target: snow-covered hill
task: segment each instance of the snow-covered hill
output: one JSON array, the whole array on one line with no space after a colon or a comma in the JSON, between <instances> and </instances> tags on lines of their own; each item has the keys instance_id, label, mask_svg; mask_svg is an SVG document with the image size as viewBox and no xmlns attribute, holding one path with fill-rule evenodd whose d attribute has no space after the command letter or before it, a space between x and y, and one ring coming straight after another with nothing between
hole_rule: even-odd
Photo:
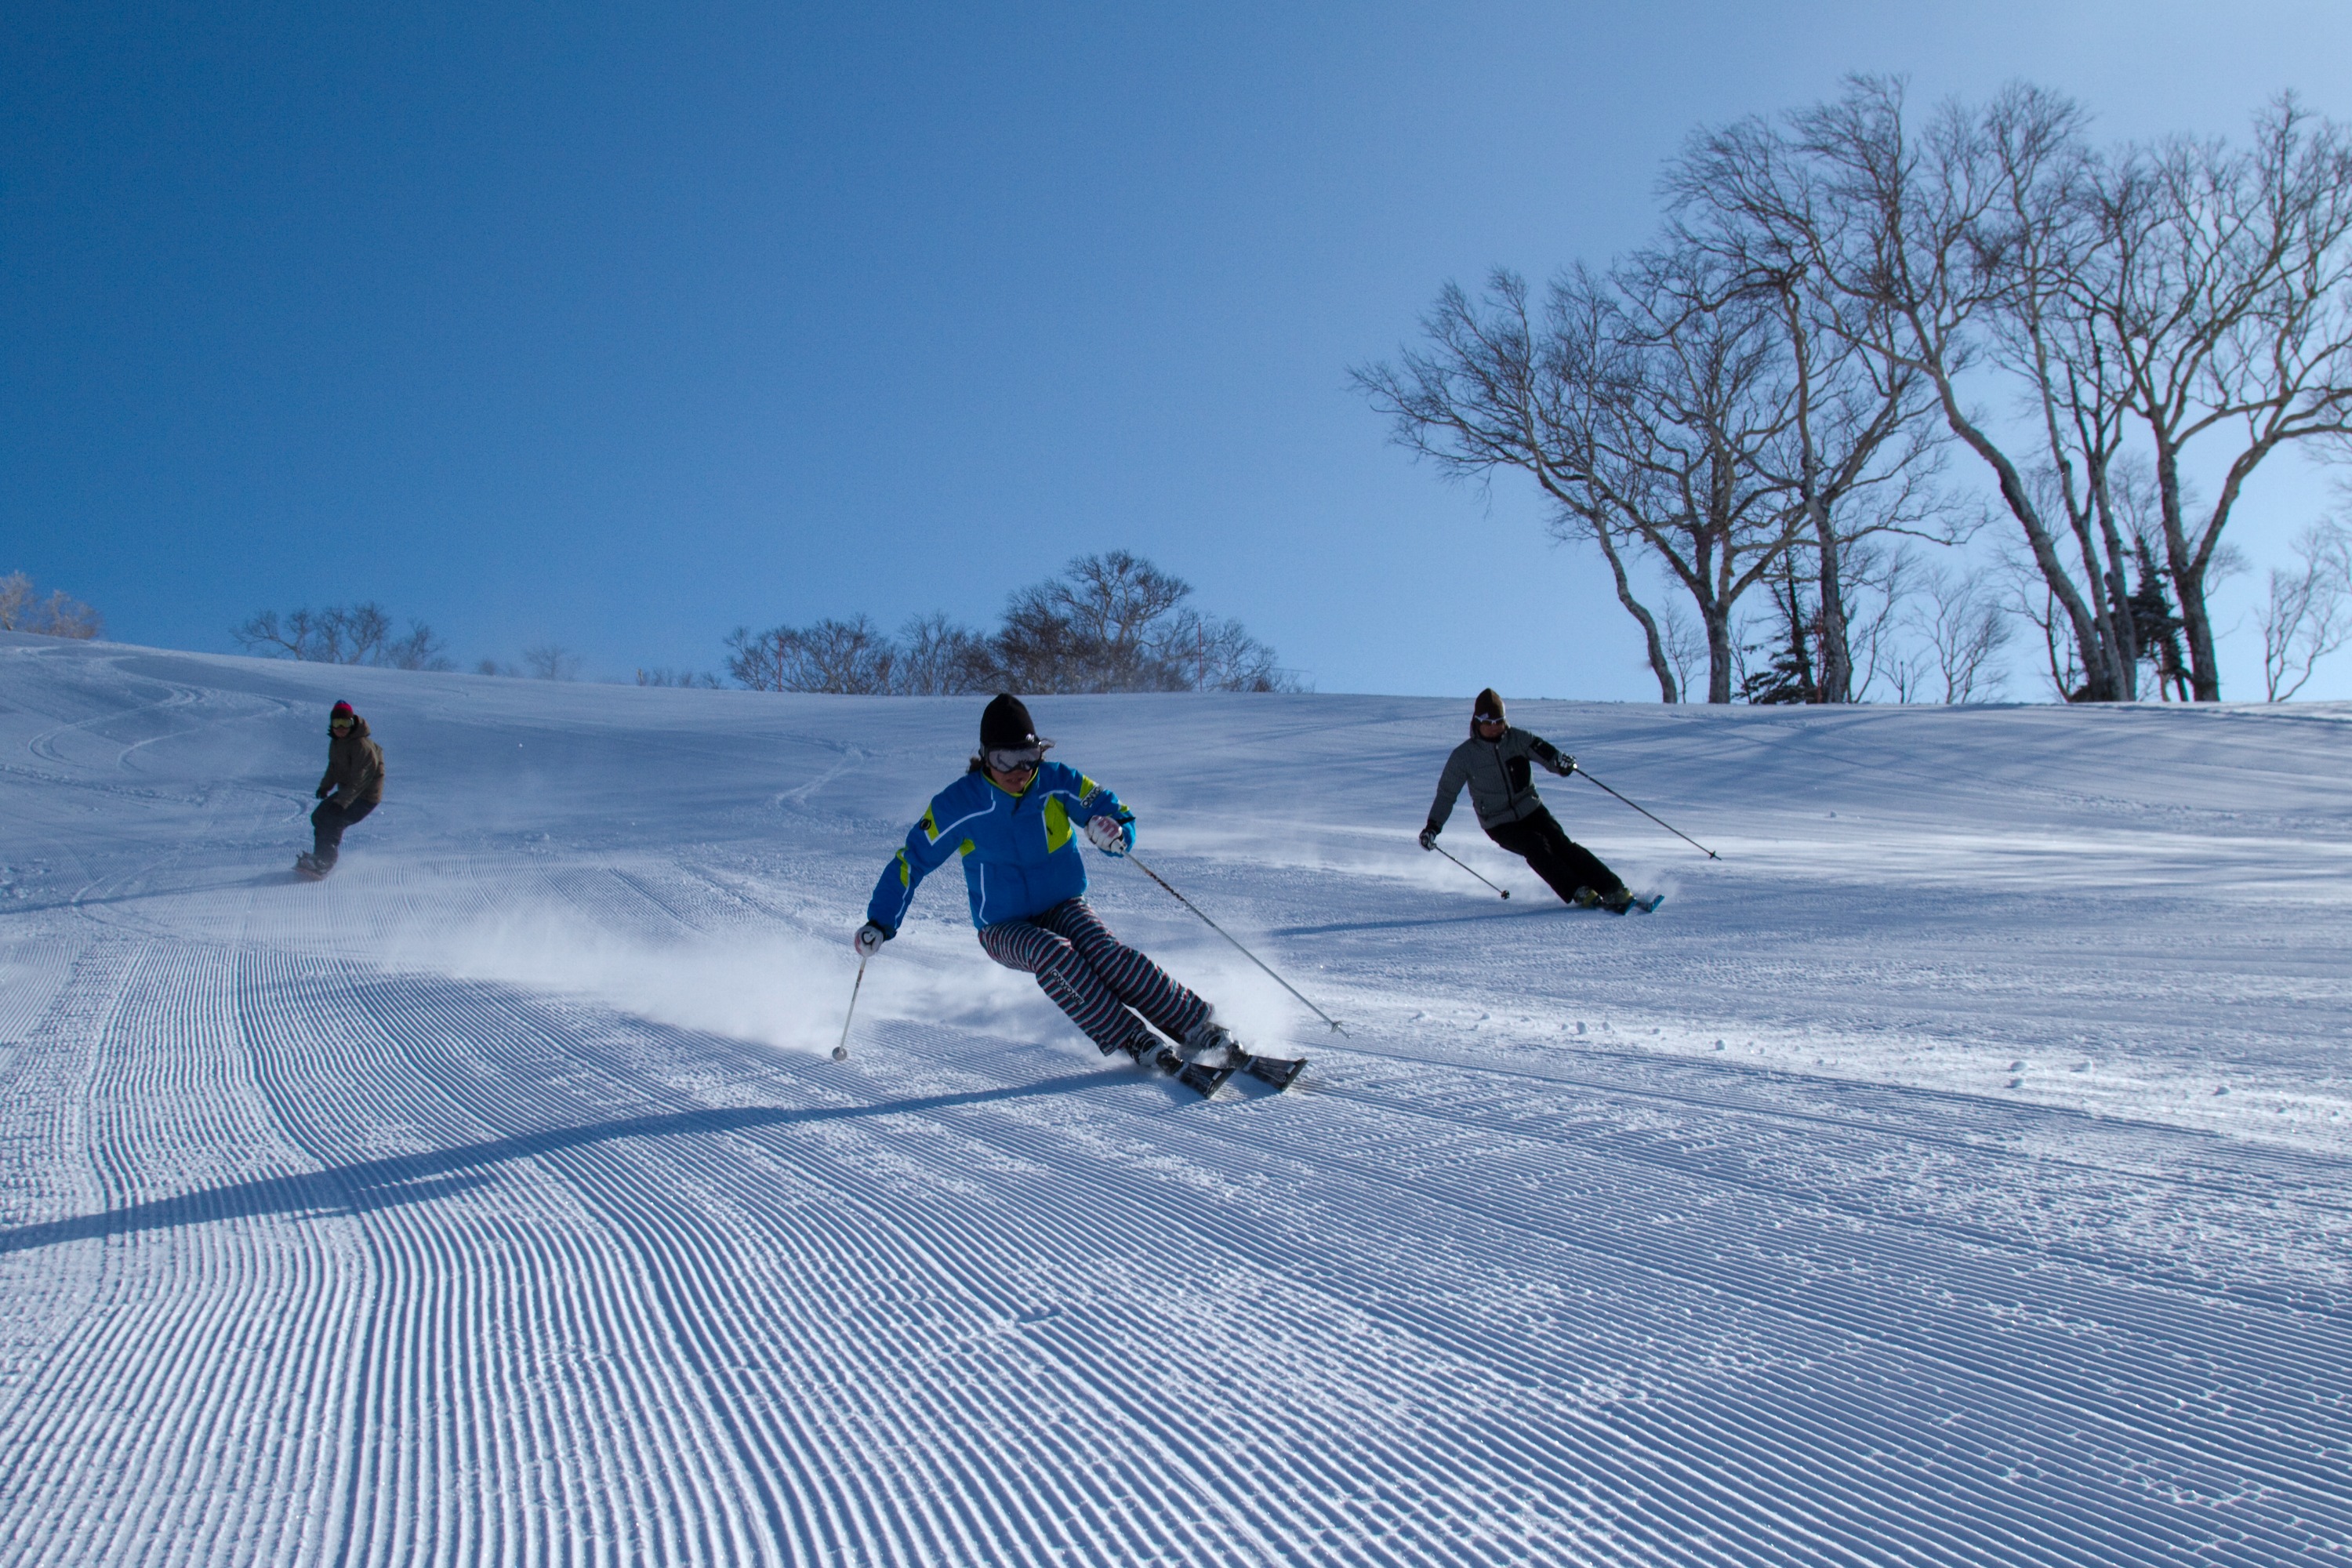
<instances>
[{"instance_id":1,"label":"snow-covered hill","mask_svg":"<svg viewBox=\"0 0 2352 1568\"><path fill-rule=\"evenodd\" d=\"M1039 721L1141 814L1140 854L1349 1027L1335 1037L1130 867L1096 862L1104 914L1256 1037L1313 1057L1297 1089L1197 1098L1098 1057L1027 982L980 954L951 869L867 974L849 1062L827 1060L854 969L845 939L897 837L967 753L980 704L613 689L329 668L0 637L0 1560L15 1563L1028 1563L2340 1562L2352 1549L2352 712L2341 708L1778 711L1515 703L1601 778L1723 853L1712 863L1579 780L1545 786L1570 830L1668 903L1652 919L1566 911L1458 814L1445 843L1517 894L1507 905L1412 840L1464 703L1333 696L1040 699ZM324 885L290 878L336 696L366 712L389 755L389 795Z\"/></svg>"}]
</instances>

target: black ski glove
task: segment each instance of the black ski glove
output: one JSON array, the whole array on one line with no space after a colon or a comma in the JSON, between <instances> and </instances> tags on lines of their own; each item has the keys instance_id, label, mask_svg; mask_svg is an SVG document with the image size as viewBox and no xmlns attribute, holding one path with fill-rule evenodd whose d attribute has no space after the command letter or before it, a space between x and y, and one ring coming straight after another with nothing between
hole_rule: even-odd
<instances>
[{"instance_id":1,"label":"black ski glove","mask_svg":"<svg viewBox=\"0 0 2352 1568\"><path fill-rule=\"evenodd\" d=\"M1421 847L1425 851L1431 851L1434 849L1440 829L1434 825L1425 826L1420 834L1418 840Z\"/></svg>"}]
</instances>

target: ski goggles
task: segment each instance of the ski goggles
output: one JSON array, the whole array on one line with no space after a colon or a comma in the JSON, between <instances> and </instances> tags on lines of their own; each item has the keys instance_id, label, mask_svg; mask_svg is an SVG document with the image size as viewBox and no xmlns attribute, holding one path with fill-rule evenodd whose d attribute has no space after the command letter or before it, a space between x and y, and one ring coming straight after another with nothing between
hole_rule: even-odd
<instances>
[{"instance_id":1,"label":"ski goggles","mask_svg":"<svg viewBox=\"0 0 2352 1568\"><path fill-rule=\"evenodd\" d=\"M998 772L1010 773L1034 769L1041 763L1045 748L1043 744L1025 747L991 749L984 752L984 760L989 766Z\"/></svg>"},{"instance_id":2,"label":"ski goggles","mask_svg":"<svg viewBox=\"0 0 2352 1568\"><path fill-rule=\"evenodd\" d=\"M341 731L353 728L354 721L350 718L337 718L331 720L330 725L331 731Z\"/></svg>"}]
</instances>

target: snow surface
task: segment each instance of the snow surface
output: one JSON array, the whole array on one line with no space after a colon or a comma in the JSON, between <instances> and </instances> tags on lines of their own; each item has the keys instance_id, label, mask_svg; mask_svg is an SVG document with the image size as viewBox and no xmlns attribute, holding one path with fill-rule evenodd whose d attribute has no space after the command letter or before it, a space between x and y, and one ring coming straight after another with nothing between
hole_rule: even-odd
<instances>
[{"instance_id":1,"label":"snow surface","mask_svg":"<svg viewBox=\"0 0 2352 1568\"><path fill-rule=\"evenodd\" d=\"M849 1062L827 1060L854 970L845 937L905 825L961 767L980 704L614 689L312 667L0 637L0 1562L90 1563L1462 1563L2343 1562L2352 1552L2351 709L1800 710L1518 703L1513 714L1725 857L1711 863L1579 780L1544 784L1570 829L1667 904L1651 919L1564 910L1458 813L1444 842L1517 895L1507 905L1412 842L1462 702L1336 696L1045 699L1039 721L1141 814L1140 854L1349 1026L1334 1037L1132 868L1097 861L1097 907L1259 1040L1312 1055L1288 1094L1228 1089L1214 1103L1097 1056L1028 982L984 960L951 868L868 973ZM290 878L335 697L357 701L389 752L390 795L324 885Z\"/></svg>"}]
</instances>

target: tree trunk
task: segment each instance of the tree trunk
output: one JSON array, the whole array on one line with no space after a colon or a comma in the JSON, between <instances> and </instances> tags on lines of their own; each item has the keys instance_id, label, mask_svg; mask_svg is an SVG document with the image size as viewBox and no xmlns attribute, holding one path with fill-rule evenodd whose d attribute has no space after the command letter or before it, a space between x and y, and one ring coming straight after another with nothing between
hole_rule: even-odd
<instances>
[{"instance_id":1,"label":"tree trunk","mask_svg":"<svg viewBox=\"0 0 2352 1568\"><path fill-rule=\"evenodd\" d=\"M1816 500L1813 506L1821 563L1819 580L1822 656L1818 685L1818 700L1822 703L1852 702L1852 656L1848 642L1848 624L1842 596L1842 571L1837 542L1826 510Z\"/></svg>"},{"instance_id":2,"label":"tree trunk","mask_svg":"<svg viewBox=\"0 0 2352 1568\"><path fill-rule=\"evenodd\" d=\"M1793 290L1783 290L1783 301L1797 367L1797 425L1800 447L1800 486L1802 507L1817 538L1822 655L1815 700L1822 703L1843 703L1851 701L1852 659L1842 592L1842 566L1837 540L1821 491L1820 466L1811 427L1811 361L1810 341Z\"/></svg>"},{"instance_id":3,"label":"tree trunk","mask_svg":"<svg viewBox=\"0 0 2352 1568\"><path fill-rule=\"evenodd\" d=\"M1733 644L1727 611L1717 603L1709 603L1701 605L1709 654L1708 703L1728 704L1732 698L1736 650Z\"/></svg>"},{"instance_id":4,"label":"tree trunk","mask_svg":"<svg viewBox=\"0 0 2352 1568\"><path fill-rule=\"evenodd\" d=\"M2116 627L2118 658L2124 676L2123 698L2137 700L2137 671L2141 651L2126 564L2126 556L2115 519L2106 458L2095 458L2091 478L2090 502L2096 514L2106 553L2105 584L2112 625Z\"/></svg>"},{"instance_id":5,"label":"tree trunk","mask_svg":"<svg viewBox=\"0 0 2352 1568\"><path fill-rule=\"evenodd\" d=\"M2209 560L2191 551L2187 538L2179 471L2179 448L2158 433L2157 463L2160 511L2166 540L2167 562L2188 647L2192 700L2221 701L2221 685L2216 648L2203 585ZM2242 457L2226 479L2208 540L2218 536L2220 520L2225 518L2249 465Z\"/></svg>"},{"instance_id":6,"label":"tree trunk","mask_svg":"<svg viewBox=\"0 0 2352 1568\"><path fill-rule=\"evenodd\" d=\"M1644 633L1648 660L1660 685L1662 703L1678 703L1682 696L1654 616L1633 595L1627 573L1604 524L1593 524L1592 532L1612 573L1616 592L1622 605L1637 621Z\"/></svg>"},{"instance_id":7,"label":"tree trunk","mask_svg":"<svg viewBox=\"0 0 2352 1568\"><path fill-rule=\"evenodd\" d=\"M2098 619L2071 580L2020 474L2006 454L1964 415L1948 376L1938 363L1929 361L1924 366L1935 382L1948 427L1994 471L2003 500L2026 533L2029 547L2046 584L2074 628L2084 671L2085 695L2090 700L2117 700L2124 694L2114 666L2113 650L2103 637Z\"/></svg>"}]
</instances>

